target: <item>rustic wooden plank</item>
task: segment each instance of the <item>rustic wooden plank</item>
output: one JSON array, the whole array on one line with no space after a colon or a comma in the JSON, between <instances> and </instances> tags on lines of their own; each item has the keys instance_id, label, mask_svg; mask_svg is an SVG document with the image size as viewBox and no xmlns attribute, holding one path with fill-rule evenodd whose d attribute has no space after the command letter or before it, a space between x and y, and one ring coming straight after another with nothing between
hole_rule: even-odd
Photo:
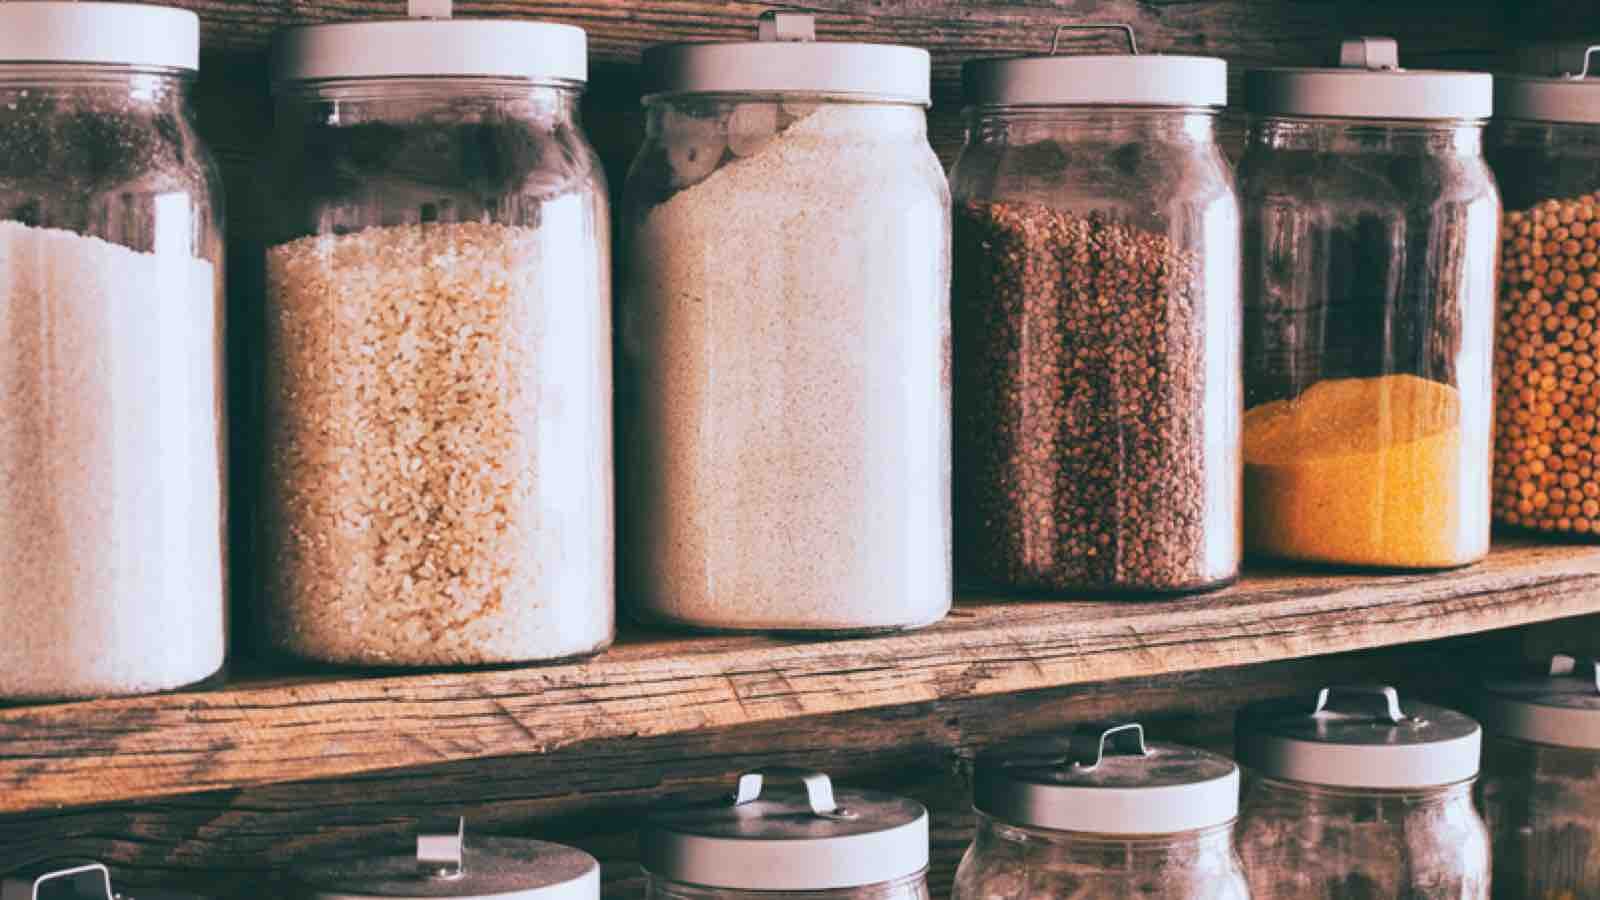
<instances>
[{"instance_id":1,"label":"rustic wooden plank","mask_svg":"<svg viewBox=\"0 0 1600 900\"><path fill-rule=\"evenodd\" d=\"M1600 548L1512 543L1475 567L1448 573L1380 576L1263 572L1215 595L1164 601L966 599L946 622L918 633L844 641L631 635L599 659L550 667L376 677L318 675L256 683L246 678L215 691L0 710L0 812L16 812L320 778L489 757L549 752L587 742L658 737L863 710L1250 664L1461 635L1600 611Z\"/></svg>"},{"instance_id":2,"label":"rustic wooden plank","mask_svg":"<svg viewBox=\"0 0 1600 900\"><path fill-rule=\"evenodd\" d=\"M971 833L969 766L976 752L1000 740L1114 718L1143 720L1162 740L1177 740L1228 750L1232 713L1238 705L1316 688L1328 682L1385 680L1448 702L1484 661L1516 654L1518 634L1500 633L1433 644L993 697L973 697L818 717L798 725L782 722L645 739L593 742L542 755L458 763L346 779L208 793L149 804L0 817L0 870L61 854L101 857L133 883L179 882L195 890L235 891L242 897L285 896L263 887L271 873L295 864L374 851L402 852L418 815L467 814L476 832L532 834L582 845L603 860L609 898L636 898L641 887L633 833L641 809L666 797L723 790L739 771L766 764L799 765L830 771L839 781L909 794L933 810L933 863L929 881L942 897Z\"/></svg>"}]
</instances>

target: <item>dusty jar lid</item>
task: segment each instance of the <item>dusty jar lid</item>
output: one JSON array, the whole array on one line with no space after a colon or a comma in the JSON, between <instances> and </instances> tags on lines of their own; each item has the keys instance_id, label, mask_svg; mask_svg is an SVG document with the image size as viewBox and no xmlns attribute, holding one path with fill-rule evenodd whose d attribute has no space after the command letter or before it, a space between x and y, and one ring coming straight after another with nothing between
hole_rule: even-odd
<instances>
[{"instance_id":1,"label":"dusty jar lid","mask_svg":"<svg viewBox=\"0 0 1600 900\"><path fill-rule=\"evenodd\" d=\"M179 69L197 72L199 63L199 19L193 12L169 7L107 2L43 2L39 0L16 0L0 3L0 63L90 64Z\"/></svg>"},{"instance_id":2,"label":"dusty jar lid","mask_svg":"<svg viewBox=\"0 0 1600 900\"><path fill-rule=\"evenodd\" d=\"M931 101L931 58L926 50L904 46L841 42L816 42L813 16L798 13L768 12L760 17L756 41L662 45L648 49L643 56L643 81L647 95L710 93L814 93L858 96L879 100L929 105Z\"/></svg>"},{"instance_id":3,"label":"dusty jar lid","mask_svg":"<svg viewBox=\"0 0 1600 900\"><path fill-rule=\"evenodd\" d=\"M1432 70L1407 70L1399 67L1397 43L1391 38L1366 37L1343 41L1339 68L1273 68L1248 71L1243 82L1247 109L1256 114L1369 119L1444 120L1488 118L1493 108L1493 77L1485 73Z\"/></svg>"},{"instance_id":4,"label":"dusty jar lid","mask_svg":"<svg viewBox=\"0 0 1600 900\"><path fill-rule=\"evenodd\" d=\"M0 878L0 900L204 900L197 895L176 893L158 890L130 892L114 890L109 871L102 863L84 860L56 860L37 864Z\"/></svg>"},{"instance_id":5,"label":"dusty jar lid","mask_svg":"<svg viewBox=\"0 0 1600 900\"><path fill-rule=\"evenodd\" d=\"M1238 813L1239 768L1228 758L1191 747L1145 742L1142 727L1136 723L1081 729L1069 735L1038 738L1003 747L980 756L977 764L974 804L977 809L1004 822L1022 826L1088 833L1128 835L1169 834L1225 825Z\"/></svg>"},{"instance_id":6,"label":"dusty jar lid","mask_svg":"<svg viewBox=\"0 0 1600 900\"><path fill-rule=\"evenodd\" d=\"M303 887L305 900L420 900L424 898L452 898L456 900L600 900L600 866L592 856L574 848L546 842L508 838L478 837L467 840L464 821L457 820L454 828L433 828L418 833L416 854L381 856L323 864L296 871L295 880Z\"/></svg>"},{"instance_id":7,"label":"dusty jar lid","mask_svg":"<svg viewBox=\"0 0 1600 900\"><path fill-rule=\"evenodd\" d=\"M496 77L579 84L587 81L587 38L582 28L554 23L495 19L451 20L451 0L409 0L410 19L303 26L286 30L274 44L272 63L273 84L298 81L400 77Z\"/></svg>"},{"instance_id":8,"label":"dusty jar lid","mask_svg":"<svg viewBox=\"0 0 1600 900\"><path fill-rule=\"evenodd\" d=\"M1295 698L1248 707L1240 713L1237 724L1238 758L1241 764L1271 778L1326 786L1379 789L1408 789L1438 787L1472 779L1479 773L1482 731L1477 722L1461 713L1413 701L1402 708L1396 688L1378 685L1353 685L1323 688L1314 700Z\"/></svg>"},{"instance_id":9,"label":"dusty jar lid","mask_svg":"<svg viewBox=\"0 0 1600 900\"><path fill-rule=\"evenodd\" d=\"M1600 46L1589 46L1585 51L1580 72L1553 77L1502 75L1495 78L1495 107L1502 118L1538 121L1592 124L1600 123L1600 78L1590 78L1596 54L1600 52Z\"/></svg>"},{"instance_id":10,"label":"dusty jar lid","mask_svg":"<svg viewBox=\"0 0 1600 900\"><path fill-rule=\"evenodd\" d=\"M1169 55L1139 55L1134 30L1128 25L1064 25L1057 28L1049 55L973 61L962 67L967 101L976 106L1110 105L1192 107L1225 105L1227 97L1227 65L1221 58ZM1115 29L1125 33L1129 47L1129 54L1056 56L1063 31Z\"/></svg>"},{"instance_id":11,"label":"dusty jar lid","mask_svg":"<svg viewBox=\"0 0 1600 900\"><path fill-rule=\"evenodd\" d=\"M763 891L804 891L849 888L882 883L916 875L927 867L929 858L929 821L926 809L915 801L883 793L848 790L835 791L826 774L783 768L769 768L742 774L732 798L654 813L646 821L641 838L641 862L649 873L669 880L715 888ZM770 782L780 779L799 783L775 788Z\"/></svg>"},{"instance_id":12,"label":"dusty jar lid","mask_svg":"<svg viewBox=\"0 0 1600 900\"><path fill-rule=\"evenodd\" d=\"M1583 749L1600 749L1600 661L1556 654L1542 674L1487 679L1478 709L1485 728L1492 734L1532 743Z\"/></svg>"}]
</instances>

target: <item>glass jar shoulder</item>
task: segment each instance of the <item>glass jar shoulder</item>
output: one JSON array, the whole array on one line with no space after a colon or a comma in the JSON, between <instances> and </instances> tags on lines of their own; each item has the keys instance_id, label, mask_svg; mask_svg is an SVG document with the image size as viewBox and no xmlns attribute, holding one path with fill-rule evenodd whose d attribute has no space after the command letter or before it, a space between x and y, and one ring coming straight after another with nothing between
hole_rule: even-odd
<instances>
[{"instance_id":1,"label":"glass jar shoulder","mask_svg":"<svg viewBox=\"0 0 1600 900\"><path fill-rule=\"evenodd\" d=\"M607 223L607 187L602 166L579 121L577 87L490 79L416 79L362 84L306 85L286 92L278 98L271 181L277 192L276 239L435 222L478 222L532 228L545 226L544 215L551 203L580 210L596 232Z\"/></svg>"}]
</instances>

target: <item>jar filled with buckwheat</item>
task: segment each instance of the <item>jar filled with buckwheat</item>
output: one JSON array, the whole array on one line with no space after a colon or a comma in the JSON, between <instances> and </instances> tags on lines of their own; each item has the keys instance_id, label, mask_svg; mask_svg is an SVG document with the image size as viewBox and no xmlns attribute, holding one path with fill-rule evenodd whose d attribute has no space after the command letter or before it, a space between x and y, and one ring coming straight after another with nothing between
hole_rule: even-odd
<instances>
[{"instance_id":1,"label":"jar filled with buckwheat","mask_svg":"<svg viewBox=\"0 0 1600 900\"><path fill-rule=\"evenodd\" d=\"M1496 110L1500 117L1490 134L1490 159L1500 183L1505 211L1501 233L1501 271L1495 363L1497 416L1493 484L1496 521L1537 531L1600 536L1600 479L1594 469L1600 446L1595 330L1600 312L1600 78L1590 78L1588 53L1576 74L1547 77L1504 77L1497 79Z\"/></svg>"},{"instance_id":2,"label":"jar filled with buckwheat","mask_svg":"<svg viewBox=\"0 0 1600 900\"><path fill-rule=\"evenodd\" d=\"M1124 55L1064 55L1060 45L1094 38L1075 29L1058 30L1051 55L974 62L964 72L972 114L968 140L953 172L956 268L953 304L955 457L953 495L957 578L972 588L1011 591L1097 590L1175 592L1216 588L1236 578L1240 554L1240 216L1231 172L1216 140L1215 117L1226 96L1226 63L1214 58L1138 54L1133 29L1122 26L1130 46Z\"/></svg>"}]
</instances>

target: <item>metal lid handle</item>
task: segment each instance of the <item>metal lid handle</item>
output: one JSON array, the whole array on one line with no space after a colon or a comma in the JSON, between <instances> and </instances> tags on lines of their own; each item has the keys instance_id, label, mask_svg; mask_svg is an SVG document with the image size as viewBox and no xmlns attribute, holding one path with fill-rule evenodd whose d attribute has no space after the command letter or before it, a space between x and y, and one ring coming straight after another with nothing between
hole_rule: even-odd
<instances>
[{"instance_id":1,"label":"metal lid handle","mask_svg":"<svg viewBox=\"0 0 1600 900\"><path fill-rule=\"evenodd\" d=\"M1548 671L1550 677L1573 677L1592 681L1600 693L1600 660L1590 657L1578 657L1566 654L1554 654L1551 659Z\"/></svg>"},{"instance_id":2,"label":"metal lid handle","mask_svg":"<svg viewBox=\"0 0 1600 900\"><path fill-rule=\"evenodd\" d=\"M1592 57L1598 52L1600 52L1600 45L1592 45L1587 47L1585 51L1581 70L1577 73L1567 73L1564 77L1570 80L1584 80L1589 76L1591 68Z\"/></svg>"},{"instance_id":3,"label":"metal lid handle","mask_svg":"<svg viewBox=\"0 0 1600 900\"><path fill-rule=\"evenodd\" d=\"M758 20L758 40L764 42L815 42L815 18L809 14L770 10L762 13Z\"/></svg>"},{"instance_id":4,"label":"metal lid handle","mask_svg":"<svg viewBox=\"0 0 1600 900\"><path fill-rule=\"evenodd\" d=\"M461 817L455 820L454 827L424 827L419 830L416 841L417 869L426 877L434 879L451 880L460 878L465 874L464 861L465 818Z\"/></svg>"},{"instance_id":5,"label":"metal lid handle","mask_svg":"<svg viewBox=\"0 0 1600 900\"><path fill-rule=\"evenodd\" d=\"M759 800L767 779L776 778L799 781L806 793L808 806L813 814L821 818L840 819L854 818L855 814L837 805L830 777L824 773L799 768L775 766L757 769L740 775L733 801L735 807Z\"/></svg>"},{"instance_id":6,"label":"metal lid handle","mask_svg":"<svg viewBox=\"0 0 1600 900\"><path fill-rule=\"evenodd\" d=\"M1340 68L1357 68L1377 71L1399 69L1398 43L1393 38L1383 37L1360 37L1345 40L1341 43L1340 54Z\"/></svg>"},{"instance_id":7,"label":"metal lid handle","mask_svg":"<svg viewBox=\"0 0 1600 900\"><path fill-rule=\"evenodd\" d=\"M1050 55L1055 56L1059 51L1062 32L1071 31L1100 30L1117 30L1124 33L1128 41L1130 52L1133 56L1139 54L1135 33L1131 25L1124 23L1087 23L1083 24L1066 24L1057 26L1054 32L1050 51Z\"/></svg>"},{"instance_id":8,"label":"metal lid handle","mask_svg":"<svg viewBox=\"0 0 1600 900\"><path fill-rule=\"evenodd\" d=\"M42 864L21 874L6 877L0 884L0 900L101 900L117 900L112 888L109 870L102 863L82 861L57 861Z\"/></svg>"},{"instance_id":9,"label":"metal lid handle","mask_svg":"<svg viewBox=\"0 0 1600 900\"><path fill-rule=\"evenodd\" d=\"M453 0L407 0L407 17L414 19L447 20L452 18L453 12Z\"/></svg>"},{"instance_id":10,"label":"metal lid handle","mask_svg":"<svg viewBox=\"0 0 1600 900\"><path fill-rule=\"evenodd\" d=\"M1089 770L1096 768L1109 756L1148 756L1142 725L1138 723L1124 723L1110 726L1085 726L1074 731L1069 741L1069 759L1074 768Z\"/></svg>"},{"instance_id":11,"label":"metal lid handle","mask_svg":"<svg viewBox=\"0 0 1600 900\"><path fill-rule=\"evenodd\" d=\"M1394 724L1404 723L1407 719L1401 707L1397 689L1387 685L1368 684L1364 685L1346 685L1327 687L1320 690L1312 713L1313 717L1359 714ZM1374 699L1382 705L1375 714L1371 713L1375 706Z\"/></svg>"}]
</instances>

